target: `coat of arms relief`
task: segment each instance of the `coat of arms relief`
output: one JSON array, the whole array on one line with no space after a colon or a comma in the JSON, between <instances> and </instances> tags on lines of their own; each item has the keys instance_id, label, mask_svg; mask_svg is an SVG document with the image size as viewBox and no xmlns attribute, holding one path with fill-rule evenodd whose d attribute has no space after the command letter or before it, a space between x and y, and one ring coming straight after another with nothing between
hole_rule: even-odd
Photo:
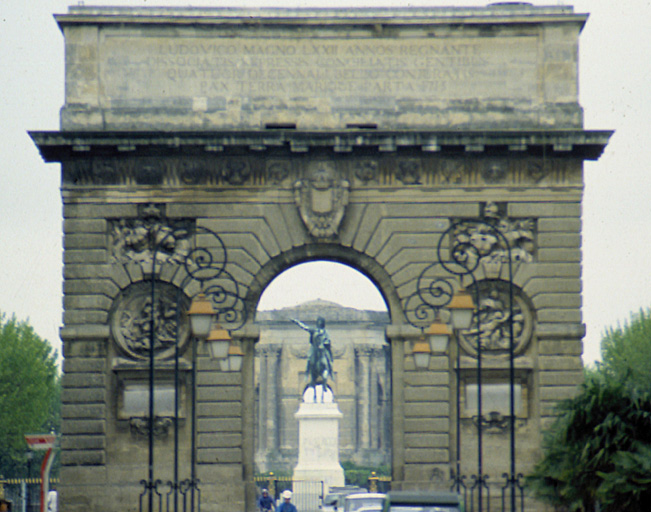
<instances>
[{"instance_id":1,"label":"coat of arms relief","mask_svg":"<svg viewBox=\"0 0 651 512\"><path fill-rule=\"evenodd\" d=\"M316 238L331 238L337 235L339 227L344 215L349 196L349 182L342 177L341 172L331 160L320 160L308 163L303 177L294 184L295 201L302 219L311 235Z\"/></svg>"}]
</instances>

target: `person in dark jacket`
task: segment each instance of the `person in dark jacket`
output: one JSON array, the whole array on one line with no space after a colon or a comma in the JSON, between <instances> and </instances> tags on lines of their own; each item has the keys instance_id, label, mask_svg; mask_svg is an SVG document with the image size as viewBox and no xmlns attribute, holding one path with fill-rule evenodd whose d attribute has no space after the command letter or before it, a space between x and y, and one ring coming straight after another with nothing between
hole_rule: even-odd
<instances>
[{"instance_id":1,"label":"person in dark jacket","mask_svg":"<svg viewBox=\"0 0 651 512\"><path fill-rule=\"evenodd\" d=\"M274 501L269 494L267 489L263 489L262 494L258 500L258 508L260 512L269 512L273 509L275 509Z\"/></svg>"}]
</instances>

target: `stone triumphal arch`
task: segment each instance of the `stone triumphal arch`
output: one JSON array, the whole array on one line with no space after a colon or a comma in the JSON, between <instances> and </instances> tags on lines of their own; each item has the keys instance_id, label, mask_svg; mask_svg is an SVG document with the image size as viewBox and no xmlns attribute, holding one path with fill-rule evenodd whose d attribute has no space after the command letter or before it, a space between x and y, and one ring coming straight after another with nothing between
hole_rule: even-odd
<instances>
[{"instance_id":1,"label":"stone triumphal arch","mask_svg":"<svg viewBox=\"0 0 651 512\"><path fill-rule=\"evenodd\" d=\"M136 510L153 474L163 490L178 454L179 480L199 479L202 510L253 509L253 354L259 331L254 314L259 296L274 277L293 264L322 258L345 263L367 275L384 295L391 319L385 334L391 348L393 489L449 487L450 475L475 474L478 454L477 425L483 426L484 473L497 479L509 470L509 425L514 425L517 472L526 472L537 458L541 429L552 419L554 403L573 394L582 377L581 268L581 209L584 161L598 159L611 133L584 130L577 92L578 37L587 17L566 6L536 7L519 3L470 8L336 10L147 9L76 6L56 18L65 38L66 93L59 132L31 132L45 161L61 163L64 228L64 353L60 501L64 512ZM409 318L409 302L417 297L426 268L446 279L455 295L462 286L476 293L482 329L456 332L447 346L431 352L427 369L416 368L413 352L422 332ZM243 353L242 368L233 372L228 358L210 359L205 344L189 336L185 313L200 288L209 289L235 356ZM436 265L458 241L478 258L472 275L453 276ZM221 268L209 278L195 278L191 270L211 257ZM509 346L513 348L514 415L504 404L510 369ZM484 391L484 415L478 407L476 370L480 347ZM156 420L149 422L147 385L153 374ZM174 388L179 385L178 422L172 418ZM505 321L515 328L514 336L506 335ZM507 308L507 289L515 294Z\"/></svg>"}]
</instances>

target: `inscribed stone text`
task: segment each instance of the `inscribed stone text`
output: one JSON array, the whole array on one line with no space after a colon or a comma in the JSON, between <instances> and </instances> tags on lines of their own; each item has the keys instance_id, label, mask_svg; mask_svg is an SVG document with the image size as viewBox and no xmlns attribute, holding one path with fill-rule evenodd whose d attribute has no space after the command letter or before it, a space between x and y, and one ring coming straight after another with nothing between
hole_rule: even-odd
<instances>
[{"instance_id":1,"label":"inscribed stone text","mask_svg":"<svg viewBox=\"0 0 651 512\"><path fill-rule=\"evenodd\" d=\"M347 96L377 96L388 95L405 98L461 99L482 96L524 98L535 96L537 81L537 58L536 39L532 37L387 40L324 40L290 39L284 40L252 39L232 40L220 38L181 37L177 38L130 38L116 36L105 39L101 72L107 96L113 99L179 97L246 97L250 96L311 97L324 95Z\"/></svg>"}]
</instances>

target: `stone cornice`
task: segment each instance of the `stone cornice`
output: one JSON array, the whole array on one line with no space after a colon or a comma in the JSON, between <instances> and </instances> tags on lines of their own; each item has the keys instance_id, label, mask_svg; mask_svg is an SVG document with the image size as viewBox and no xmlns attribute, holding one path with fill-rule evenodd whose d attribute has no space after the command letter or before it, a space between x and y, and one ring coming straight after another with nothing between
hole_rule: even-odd
<instances>
[{"instance_id":1,"label":"stone cornice","mask_svg":"<svg viewBox=\"0 0 651 512\"><path fill-rule=\"evenodd\" d=\"M118 7L70 6L67 14L59 14L54 16L61 28L75 24L151 24L162 25L169 24L180 25L184 24L258 26L262 23L266 25L316 24L341 25L388 25L393 26L408 25L435 25L461 23L467 24L546 23L576 23L583 27L589 15L575 13L572 6L535 6L524 3L515 3L480 7L377 8L314 9L288 8L266 8L252 9L238 8Z\"/></svg>"},{"instance_id":2,"label":"stone cornice","mask_svg":"<svg viewBox=\"0 0 651 512\"><path fill-rule=\"evenodd\" d=\"M35 131L29 132L46 162L60 162L71 159L99 155L104 156L127 155L131 156L195 154L202 153L213 154L231 150L259 152L282 149L294 153L302 153L317 149L330 149L336 153L351 153L357 149L374 149L380 152L394 152L400 149L412 149L430 153L451 154L470 154L476 156L489 152L491 156L510 153L570 157L596 161L601 155L613 132L600 130L480 131L378 131L366 128L341 131L297 131L288 127L275 127L262 131L158 132L50 131Z\"/></svg>"}]
</instances>

